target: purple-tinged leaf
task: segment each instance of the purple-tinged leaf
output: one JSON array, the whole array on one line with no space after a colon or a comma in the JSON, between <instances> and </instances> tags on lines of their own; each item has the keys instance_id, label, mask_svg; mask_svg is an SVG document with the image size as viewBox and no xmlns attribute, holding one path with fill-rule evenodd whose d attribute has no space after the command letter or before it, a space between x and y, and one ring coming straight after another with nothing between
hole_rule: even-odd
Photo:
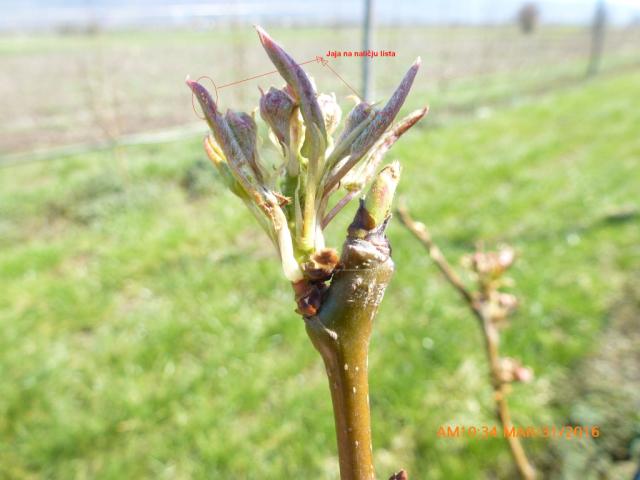
<instances>
[{"instance_id":1,"label":"purple-tinged leaf","mask_svg":"<svg viewBox=\"0 0 640 480\"><path fill-rule=\"evenodd\" d=\"M418 58L406 73L401 82L383 109L377 112L371 122L367 127L358 137L353 144L348 159L337 166L337 171L330 176L327 180L324 189L324 194L326 195L331 192L338 183L364 156L382 135L393 121L405 100L410 90L421 63L420 58Z\"/></svg>"},{"instance_id":2,"label":"purple-tinged leaf","mask_svg":"<svg viewBox=\"0 0 640 480\"><path fill-rule=\"evenodd\" d=\"M260 114L264 121L268 124L281 145L283 149L290 144L290 125L291 117L296 106L294 101L285 91L271 87L266 94L262 93L260 101Z\"/></svg>"},{"instance_id":3,"label":"purple-tinged leaf","mask_svg":"<svg viewBox=\"0 0 640 480\"><path fill-rule=\"evenodd\" d=\"M344 128L339 137L336 143L336 145L341 143L354 129L364 121L367 120L372 110L372 105L366 102L360 102L350 111L346 118Z\"/></svg>"},{"instance_id":4,"label":"purple-tinged leaf","mask_svg":"<svg viewBox=\"0 0 640 480\"><path fill-rule=\"evenodd\" d=\"M275 67L290 87L293 92L308 130L311 130L310 125L315 124L326 142L326 131L321 110L316 98L316 92L310 80L300 65L277 43L261 28L261 27L256 26L257 33L265 50ZM322 152L312 151L311 156L319 156ZM312 142L317 145L323 142L317 141Z\"/></svg>"},{"instance_id":5,"label":"purple-tinged leaf","mask_svg":"<svg viewBox=\"0 0 640 480\"><path fill-rule=\"evenodd\" d=\"M421 63L419 57L410 68L393 94L384 107L378 112L369 126L354 143L351 152L352 157L361 158L378 139L382 134L392 123L407 97Z\"/></svg>"},{"instance_id":6,"label":"purple-tinged leaf","mask_svg":"<svg viewBox=\"0 0 640 480\"><path fill-rule=\"evenodd\" d=\"M253 169L249 161L245 156L239 143L235 137L231 128L225 119L220 113L214 101L206 88L197 82L187 79L186 82L191 89L200 104L206 119L213 133L215 140L222 150L227 160L227 162L236 179L244 189L254 200L262 208L264 208L264 195L265 189L261 182L259 182Z\"/></svg>"},{"instance_id":7,"label":"purple-tinged leaf","mask_svg":"<svg viewBox=\"0 0 640 480\"><path fill-rule=\"evenodd\" d=\"M344 179L341 183L349 190L362 188L370 181L385 155L402 135L412 127L426 115L428 111L428 107L424 107L409 114L387 131L373 147L363 162L345 175ZM352 188L347 184L353 183Z\"/></svg>"},{"instance_id":8,"label":"purple-tinged leaf","mask_svg":"<svg viewBox=\"0 0 640 480\"><path fill-rule=\"evenodd\" d=\"M258 161L257 142L257 127L255 121L251 115L243 112L236 112L229 110L225 114L225 119L230 127L245 157L249 162L259 182L263 183L264 175Z\"/></svg>"}]
</instances>

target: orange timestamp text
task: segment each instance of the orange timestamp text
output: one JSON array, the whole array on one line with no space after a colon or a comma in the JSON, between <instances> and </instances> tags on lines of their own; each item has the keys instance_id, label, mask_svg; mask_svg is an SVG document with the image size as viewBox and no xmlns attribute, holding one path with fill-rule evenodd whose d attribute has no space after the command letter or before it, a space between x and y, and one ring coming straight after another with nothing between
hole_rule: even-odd
<instances>
[{"instance_id":1,"label":"orange timestamp text","mask_svg":"<svg viewBox=\"0 0 640 480\"><path fill-rule=\"evenodd\" d=\"M437 438L466 438L473 439L510 438L556 438L573 439L598 438L601 432L599 426L564 425L558 426L554 425L536 426L519 426L499 427L496 425L443 425L438 428L437 433Z\"/></svg>"}]
</instances>

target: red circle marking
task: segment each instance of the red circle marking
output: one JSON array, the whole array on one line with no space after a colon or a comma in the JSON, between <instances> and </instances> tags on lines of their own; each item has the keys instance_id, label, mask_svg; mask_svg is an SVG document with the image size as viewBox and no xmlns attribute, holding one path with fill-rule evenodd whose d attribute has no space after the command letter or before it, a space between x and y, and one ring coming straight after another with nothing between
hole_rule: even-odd
<instances>
[{"instance_id":1,"label":"red circle marking","mask_svg":"<svg viewBox=\"0 0 640 480\"><path fill-rule=\"evenodd\" d=\"M215 94L215 100L216 106L219 102L219 98L217 86L211 77L205 75L196 79L196 82L200 82L201 79L206 79L210 81L213 86ZM194 102L194 97L195 95L192 90L191 103L192 101L192 108L197 117L201 119L202 120L206 120L206 117L199 115Z\"/></svg>"}]
</instances>

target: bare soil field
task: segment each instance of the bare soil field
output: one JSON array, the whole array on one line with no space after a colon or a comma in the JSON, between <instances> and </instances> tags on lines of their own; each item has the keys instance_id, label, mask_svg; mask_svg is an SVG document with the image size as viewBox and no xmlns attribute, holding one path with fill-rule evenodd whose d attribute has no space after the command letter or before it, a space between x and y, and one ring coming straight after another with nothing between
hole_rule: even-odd
<instances>
[{"instance_id":1,"label":"bare soil field","mask_svg":"<svg viewBox=\"0 0 640 480\"><path fill-rule=\"evenodd\" d=\"M29 152L59 146L113 141L124 135L154 131L198 122L191 107L190 92L183 86L184 76L209 76L222 85L270 71L271 67L249 26L202 31L102 32L87 34L4 36L0 43L0 95L3 104L0 119L0 155ZM395 51L396 57L373 58L376 98L383 98L414 58L420 55L425 63L414 94L426 102L449 108L486 102L497 96L517 96L531 87L539 87L563 77L581 78L585 73L590 47L589 30L584 28L546 27L526 36L514 27L401 27L376 30L374 48ZM325 55L327 51L357 50L360 46L360 31L355 28L337 28L272 29L273 33L301 62ZM603 70L640 63L640 28L608 30L603 60ZM257 102L259 85L264 88L282 83L275 74L218 90L221 107L254 108ZM307 66L323 91L335 91L338 96L346 97L352 92L331 72L318 63ZM332 67L355 88L359 89L360 58L343 58L330 59Z\"/></svg>"}]
</instances>

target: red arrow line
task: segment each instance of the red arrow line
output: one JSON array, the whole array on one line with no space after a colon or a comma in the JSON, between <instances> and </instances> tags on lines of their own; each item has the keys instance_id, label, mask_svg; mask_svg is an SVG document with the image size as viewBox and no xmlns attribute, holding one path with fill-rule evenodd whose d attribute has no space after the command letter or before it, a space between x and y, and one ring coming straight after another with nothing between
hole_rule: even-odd
<instances>
[{"instance_id":1,"label":"red arrow line","mask_svg":"<svg viewBox=\"0 0 640 480\"><path fill-rule=\"evenodd\" d=\"M346 86L360 99L363 97L345 81L329 64L327 60L326 62L323 63L323 65L330 69Z\"/></svg>"},{"instance_id":2,"label":"red arrow line","mask_svg":"<svg viewBox=\"0 0 640 480\"><path fill-rule=\"evenodd\" d=\"M348 89L352 91L359 99L363 97L362 96L332 68L327 60L320 56L316 56L316 58L305 62L300 63L297 65L303 65L315 62L319 63L323 66L328 68L337 78L343 82ZM277 69L272 71L268 72L243 79L219 86L216 86L216 90L218 90L259 78L277 73Z\"/></svg>"},{"instance_id":3,"label":"red arrow line","mask_svg":"<svg viewBox=\"0 0 640 480\"><path fill-rule=\"evenodd\" d=\"M217 86L217 90L221 89L248 81L258 78L270 75L276 73L277 73L277 69L272 71L268 72L254 76L241 80L222 85L223 86ZM297 64L299 65L303 65L318 61L315 59L304 62Z\"/></svg>"}]
</instances>

